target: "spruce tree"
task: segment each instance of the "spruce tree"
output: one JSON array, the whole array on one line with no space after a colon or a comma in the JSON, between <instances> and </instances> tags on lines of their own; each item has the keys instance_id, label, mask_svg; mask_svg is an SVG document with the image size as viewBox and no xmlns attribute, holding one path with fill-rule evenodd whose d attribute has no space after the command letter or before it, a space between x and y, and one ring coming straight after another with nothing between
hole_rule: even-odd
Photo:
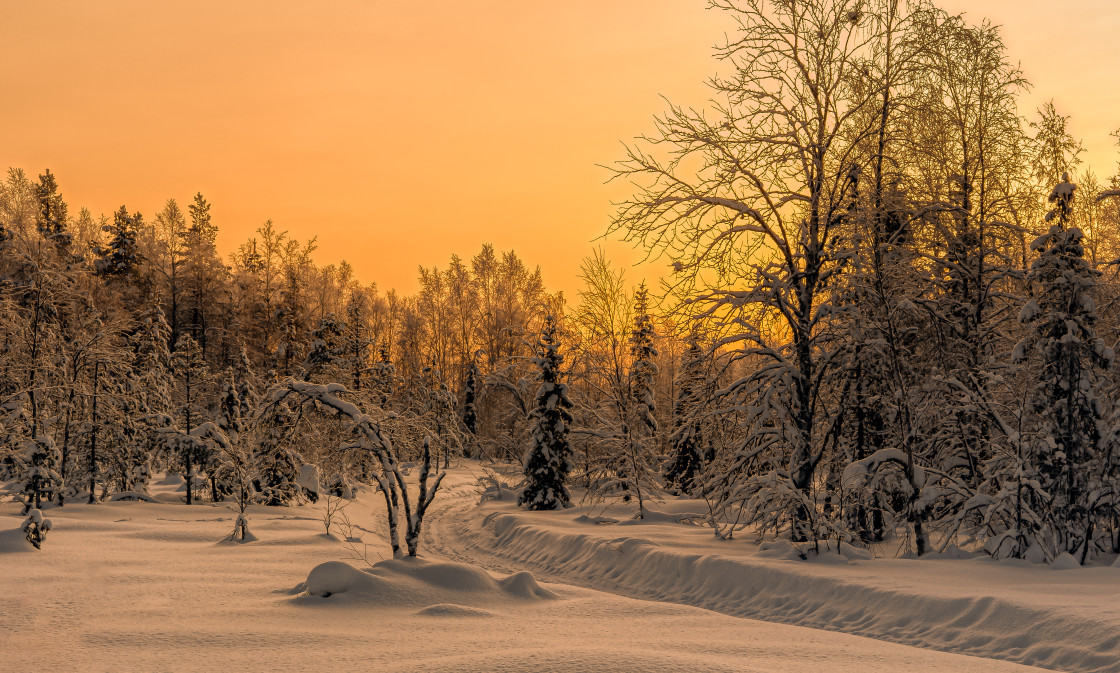
<instances>
[{"instance_id":1,"label":"spruce tree","mask_svg":"<svg viewBox=\"0 0 1120 673\"><path fill-rule=\"evenodd\" d=\"M241 418L248 418L252 415L257 403L257 394L253 382L253 368L246 349L243 343L239 349L238 361L234 371L234 375L237 387L237 394L240 407L239 413Z\"/></svg>"},{"instance_id":2,"label":"spruce tree","mask_svg":"<svg viewBox=\"0 0 1120 673\"><path fill-rule=\"evenodd\" d=\"M1042 365L1032 405L1042 425L1042 439L1036 454L1042 489L1049 495L1050 540L1042 540L1051 558L1063 552L1078 553L1084 562L1095 530L1094 511L1100 491L1093 479L1102 472L1095 464L1104 459L1106 430L1102 416L1102 404L1097 392L1101 373L1110 368L1115 354L1093 330L1098 318L1092 296L1099 275L1085 259L1081 230L1070 222L1075 186L1068 181L1068 174L1063 174L1061 182L1055 186L1049 198L1054 207L1045 218L1052 226L1030 246L1039 255L1027 275L1033 296L1020 312L1020 321L1030 327L1029 335L1016 347L1015 360L1025 359L1032 351Z\"/></svg>"},{"instance_id":3,"label":"spruce tree","mask_svg":"<svg viewBox=\"0 0 1120 673\"><path fill-rule=\"evenodd\" d=\"M143 226L141 213L130 215L124 205L114 214L112 225L104 225L103 230L110 235L110 240L105 246L97 248L98 258L94 260L95 271L102 276L113 277L127 276L134 273L141 261L137 245L138 230Z\"/></svg>"},{"instance_id":4,"label":"spruce tree","mask_svg":"<svg viewBox=\"0 0 1120 673\"><path fill-rule=\"evenodd\" d=\"M688 495L695 492L703 459L701 451L703 427L696 417L702 399L704 383L704 357L697 330L693 329L688 335L686 349L682 355L676 385L677 394L674 410L674 429L671 438L672 454L665 471L665 483L667 488L679 494Z\"/></svg>"},{"instance_id":5,"label":"spruce tree","mask_svg":"<svg viewBox=\"0 0 1120 673\"><path fill-rule=\"evenodd\" d=\"M635 293L635 322L630 337L631 368L629 373L627 414L623 450L622 454L616 462L616 469L619 482L626 495L624 499L629 501L632 495L637 498L639 507L638 518L644 518L644 494L658 487L659 475L654 463L654 442L658 427L655 415L654 383L659 370L653 359L659 354L653 342L654 331L649 309L648 292L643 282Z\"/></svg>"},{"instance_id":6,"label":"spruce tree","mask_svg":"<svg viewBox=\"0 0 1120 673\"><path fill-rule=\"evenodd\" d=\"M147 456L146 468L150 476L151 467L150 460L154 457L159 458L160 437L165 434L164 430L172 426L171 355L168 347L171 331L160 305L156 304L138 317L137 325L131 336L133 355L132 369L136 378L134 401L140 414L139 419L145 427L146 443L144 452ZM136 483L148 484L145 477ZM137 473L136 477L142 477L142 473Z\"/></svg>"},{"instance_id":7,"label":"spruce tree","mask_svg":"<svg viewBox=\"0 0 1120 673\"><path fill-rule=\"evenodd\" d=\"M341 341L342 358L350 372L353 389L361 392L363 379L367 366L373 341L368 334L369 313L367 295L360 291L354 291L345 308L346 316Z\"/></svg>"},{"instance_id":8,"label":"spruce tree","mask_svg":"<svg viewBox=\"0 0 1120 673\"><path fill-rule=\"evenodd\" d=\"M218 400L216 424L225 436L232 448L238 444L244 427L242 419L242 406L232 366L226 370ZM213 501L219 501L227 494L235 493L238 486L236 478L236 470L231 469L230 461L234 459L234 452L231 447L230 451L213 451L206 467L210 478Z\"/></svg>"},{"instance_id":9,"label":"spruce tree","mask_svg":"<svg viewBox=\"0 0 1120 673\"><path fill-rule=\"evenodd\" d=\"M379 359L373 368L374 379L373 383L376 394L377 405L387 411L393 400L393 396L396 383L396 367L392 364L388 346L383 342L379 355Z\"/></svg>"},{"instance_id":10,"label":"spruce tree","mask_svg":"<svg viewBox=\"0 0 1120 673\"><path fill-rule=\"evenodd\" d=\"M40 233L44 238L52 241L61 253L67 253L72 239L71 235L67 229L67 207L58 190L58 185L54 175L47 169L44 174L39 176L39 181L33 188L35 198L38 203L37 226Z\"/></svg>"},{"instance_id":11,"label":"spruce tree","mask_svg":"<svg viewBox=\"0 0 1120 673\"><path fill-rule=\"evenodd\" d=\"M472 436L477 434L477 426L478 422L477 413L477 394L476 390L478 382L479 372L477 365L472 362L468 370L464 388L464 396L462 421L467 430Z\"/></svg>"},{"instance_id":12,"label":"spruce tree","mask_svg":"<svg viewBox=\"0 0 1120 673\"><path fill-rule=\"evenodd\" d=\"M24 513L41 508L43 500L52 499L62 488L62 479L58 471L60 460L59 453L53 441L48 436L40 436L32 440L27 440L24 444L24 452L22 458L22 486L20 496L24 503Z\"/></svg>"},{"instance_id":13,"label":"spruce tree","mask_svg":"<svg viewBox=\"0 0 1120 673\"><path fill-rule=\"evenodd\" d=\"M202 419L201 412L197 409L207 374L207 368L200 345L187 331L181 335L171 360L172 368L182 392L182 402L179 407L183 425L179 436L173 440L184 465L186 486L186 504L190 505L193 501L193 475L195 464L200 456L203 444L191 434L194 424Z\"/></svg>"},{"instance_id":14,"label":"spruce tree","mask_svg":"<svg viewBox=\"0 0 1120 673\"><path fill-rule=\"evenodd\" d=\"M336 361L340 360L343 355L343 343L344 325L340 324L333 314L329 314L320 320L318 327L312 333L312 341L310 349L304 363L304 379L309 381L319 376L325 376L331 381L335 380L335 369Z\"/></svg>"},{"instance_id":15,"label":"spruce tree","mask_svg":"<svg viewBox=\"0 0 1120 673\"><path fill-rule=\"evenodd\" d=\"M525 461L525 475L527 483L518 500L518 505L525 505L532 510L553 510L563 508L571 499L565 484L572 465L572 447L568 438L569 428L572 421L571 403L568 397L568 386L560 381L563 358L559 351L560 346L555 321L551 315L546 318L538 349L538 356L532 359L539 368L540 387L536 397L536 406L530 414L531 430L531 446Z\"/></svg>"},{"instance_id":16,"label":"spruce tree","mask_svg":"<svg viewBox=\"0 0 1120 673\"><path fill-rule=\"evenodd\" d=\"M251 460L255 473L254 486L259 494L258 499L262 504L270 506L281 506L290 504L296 500L300 492L300 486L296 483L303 463L302 459L290 446L290 441L295 425L295 414L286 401L282 400L271 405L263 418L260 441L255 450Z\"/></svg>"}]
</instances>

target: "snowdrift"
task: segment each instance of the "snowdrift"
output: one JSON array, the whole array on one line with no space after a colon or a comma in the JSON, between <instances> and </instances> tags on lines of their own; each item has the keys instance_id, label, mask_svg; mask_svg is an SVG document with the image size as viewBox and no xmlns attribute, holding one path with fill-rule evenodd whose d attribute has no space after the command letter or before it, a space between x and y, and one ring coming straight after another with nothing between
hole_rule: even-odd
<instances>
[{"instance_id":1,"label":"snowdrift","mask_svg":"<svg viewBox=\"0 0 1120 673\"><path fill-rule=\"evenodd\" d=\"M492 511L482 523L495 539L482 542L500 554L568 581L637 598L686 604L733 615L843 632L900 643L1054 669L1120 673L1120 610L1109 614L1020 603L991 595L962 596L955 588L887 581L873 584L807 572L804 562L681 552L643 539L562 532L526 521L522 515ZM1076 571L1109 574L1100 584L1107 586L1120 582L1120 572L1108 567ZM1064 575L1042 567L1039 572Z\"/></svg>"},{"instance_id":2,"label":"snowdrift","mask_svg":"<svg viewBox=\"0 0 1120 673\"><path fill-rule=\"evenodd\" d=\"M553 593L540 587L531 573L523 572L513 574L503 579L497 579L478 567L457 563L432 561L416 558L404 558L381 561L369 569L359 570L344 562L328 561L313 568L304 583L296 588L302 592L296 601L321 603L323 599L349 603L360 603L383 608L422 608L417 614L427 616L482 617L492 615L484 607L504 604L513 601L524 602L555 598Z\"/></svg>"}]
</instances>

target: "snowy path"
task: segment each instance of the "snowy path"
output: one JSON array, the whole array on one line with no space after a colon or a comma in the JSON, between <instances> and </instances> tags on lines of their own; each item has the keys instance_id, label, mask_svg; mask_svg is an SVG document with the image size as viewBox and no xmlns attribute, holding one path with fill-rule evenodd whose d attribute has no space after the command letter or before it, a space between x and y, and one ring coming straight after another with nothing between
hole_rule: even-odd
<instances>
[{"instance_id":1,"label":"snowy path","mask_svg":"<svg viewBox=\"0 0 1120 673\"><path fill-rule=\"evenodd\" d=\"M525 513L504 502L477 506L478 490L461 481L438 498L430 519L424 548L452 560L479 565L496 572L532 571L541 581L564 583L633 598L688 605L736 616L842 632L901 644L1060 670L1111 673L1120 672L1120 569L1099 567L1057 572L1044 567L1009 567L984 561L911 561L877 560L853 564L829 565L745 555L728 555L728 543L711 541L711 535L679 525L638 527L575 525L571 513Z\"/></svg>"}]
</instances>

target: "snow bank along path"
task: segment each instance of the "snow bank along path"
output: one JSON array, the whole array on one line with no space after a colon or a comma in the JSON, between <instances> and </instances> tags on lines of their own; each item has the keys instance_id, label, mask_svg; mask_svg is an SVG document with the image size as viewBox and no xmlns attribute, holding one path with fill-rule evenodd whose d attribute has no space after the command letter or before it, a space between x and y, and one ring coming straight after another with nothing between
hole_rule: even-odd
<instances>
[{"instance_id":1,"label":"snow bank along path","mask_svg":"<svg viewBox=\"0 0 1120 673\"><path fill-rule=\"evenodd\" d=\"M1120 569L1103 567L1060 571L1043 566L1021 567L979 559L927 561L875 560L826 567L802 561L715 553L687 553L668 545L637 537L653 527L624 527L635 536L617 537L624 529L614 526L576 525L575 513L526 513L507 502L478 506L476 491L460 486L437 497L424 549L505 572L530 569L543 581L564 582L636 598L684 604L731 615L849 633L903 644L1066 671L1120 672ZM1012 575L993 586L984 582L999 575ZM1088 606L1080 604L1079 595L1096 594Z\"/></svg>"}]
</instances>

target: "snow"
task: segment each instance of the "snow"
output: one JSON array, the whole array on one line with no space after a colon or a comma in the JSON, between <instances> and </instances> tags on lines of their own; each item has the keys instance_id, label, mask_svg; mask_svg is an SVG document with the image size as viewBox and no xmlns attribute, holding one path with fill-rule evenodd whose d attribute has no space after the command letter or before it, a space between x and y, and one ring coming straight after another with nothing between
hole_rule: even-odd
<instances>
[{"instance_id":1,"label":"snow","mask_svg":"<svg viewBox=\"0 0 1120 673\"><path fill-rule=\"evenodd\" d=\"M411 607L441 604L469 604L473 606L508 604L512 601L555 598L554 594L538 585L530 573L517 573L499 580L480 568L464 564L432 561L421 558L402 558L382 561L362 571L340 561L328 561L313 568L302 587L308 597L323 598L345 595L347 599L384 607Z\"/></svg>"},{"instance_id":2,"label":"snow","mask_svg":"<svg viewBox=\"0 0 1120 673\"><path fill-rule=\"evenodd\" d=\"M622 527L609 521L631 521L631 507L525 512L506 500L478 503L477 464L453 470L430 511L419 559L388 559L380 494L365 489L347 511L363 543L347 543L322 534L322 503L297 507L249 507L254 543L220 545L238 515L222 506L164 501L177 480L156 480L152 495L161 502L124 501L48 509L56 527L38 552L19 536L19 504L0 503L0 614L22 616L7 623L0 638L9 670L97 671L117 669L183 671L222 668L256 670L630 671L1036 671L1001 659L1015 659L1067 670L1116 671L1120 609L1115 595L1120 569L1093 566L1055 573L1050 567L976 560L896 560L844 554L837 563L766 557L750 541L721 541L693 520L703 503L667 498L649 519ZM354 549L365 550L369 564L355 558Z\"/></svg>"},{"instance_id":3,"label":"snow","mask_svg":"<svg viewBox=\"0 0 1120 673\"><path fill-rule=\"evenodd\" d=\"M1080 563L1076 560L1074 556L1067 552L1058 555L1050 564L1052 569L1057 570L1069 570L1078 569L1082 567Z\"/></svg>"}]
</instances>

